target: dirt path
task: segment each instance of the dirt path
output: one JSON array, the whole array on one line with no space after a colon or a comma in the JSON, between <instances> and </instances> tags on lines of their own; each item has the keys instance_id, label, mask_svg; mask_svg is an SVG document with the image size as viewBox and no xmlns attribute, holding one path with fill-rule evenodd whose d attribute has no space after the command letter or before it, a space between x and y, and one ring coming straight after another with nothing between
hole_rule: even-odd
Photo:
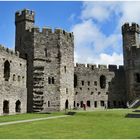
<instances>
[{"instance_id":1,"label":"dirt path","mask_svg":"<svg viewBox=\"0 0 140 140\"><path fill-rule=\"evenodd\" d=\"M13 121L9 122L4 122L0 123L0 126L6 125L15 124L27 122L31 122L35 121L46 120L52 119L61 118L67 117L70 115L63 115L59 116L54 116L43 118L30 119L26 120Z\"/></svg>"}]
</instances>

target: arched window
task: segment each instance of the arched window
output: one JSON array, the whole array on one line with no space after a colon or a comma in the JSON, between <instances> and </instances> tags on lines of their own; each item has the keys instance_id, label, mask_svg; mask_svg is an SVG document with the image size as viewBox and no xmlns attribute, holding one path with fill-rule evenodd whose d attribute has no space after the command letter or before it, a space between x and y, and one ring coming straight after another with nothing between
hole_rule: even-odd
<instances>
[{"instance_id":1,"label":"arched window","mask_svg":"<svg viewBox=\"0 0 140 140\"><path fill-rule=\"evenodd\" d=\"M52 84L54 84L54 77L52 77Z\"/></svg>"},{"instance_id":2,"label":"arched window","mask_svg":"<svg viewBox=\"0 0 140 140\"><path fill-rule=\"evenodd\" d=\"M74 100L74 107L76 107L76 102Z\"/></svg>"},{"instance_id":3,"label":"arched window","mask_svg":"<svg viewBox=\"0 0 140 140\"><path fill-rule=\"evenodd\" d=\"M48 107L50 107L50 101L48 101Z\"/></svg>"},{"instance_id":4,"label":"arched window","mask_svg":"<svg viewBox=\"0 0 140 140\"><path fill-rule=\"evenodd\" d=\"M45 53L46 58L48 55L48 53L47 48L44 49Z\"/></svg>"},{"instance_id":5,"label":"arched window","mask_svg":"<svg viewBox=\"0 0 140 140\"><path fill-rule=\"evenodd\" d=\"M9 60L5 61L4 66L4 75L5 81L8 81L10 77L10 63L7 61Z\"/></svg>"},{"instance_id":6,"label":"arched window","mask_svg":"<svg viewBox=\"0 0 140 140\"><path fill-rule=\"evenodd\" d=\"M78 86L77 85L77 76L78 75L74 74L74 87Z\"/></svg>"},{"instance_id":7,"label":"arched window","mask_svg":"<svg viewBox=\"0 0 140 140\"><path fill-rule=\"evenodd\" d=\"M15 81L15 73L13 76L13 81Z\"/></svg>"},{"instance_id":8,"label":"arched window","mask_svg":"<svg viewBox=\"0 0 140 140\"><path fill-rule=\"evenodd\" d=\"M64 71L66 74L66 66L64 66Z\"/></svg>"},{"instance_id":9,"label":"arched window","mask_svg":"<svg viewBox=\"0 0 140 140\"><path fill-rule=\"evenodd\" d=\"M20 76L18 76L18 81L20 81Z\"/></svg>"},{"instance_id":10,"label":"arched window","mask_svg":"<svg viewBox=\"0 0 140 140\"><path fill-rule=\"evenodd\" d=\"M3 113L9 113L9 101L5 100L3 103Z\"/></svg>"},{"instance_id":11,"label":"arched window","mask_svg":"<svg viewBox=\"0 0 140 140\"><path fill-rule=\"evenodd\" d=\"M106 86L106 78L103 74L101 77L100 75L100 86L103 90Z\"/></svg>"},{"instance_id":12,"label":"arched window","mask_svg":"<svg viewBox=\"0 0 140 140\"><path fill-rule=\"evenodd\" d=\"M20 100L16 101L15 105L16 103L15 108L15 112L20 112L21 110L21 102L19 101Z\"/></svg>"},{"instance_id":13,"label":"arched window","mask_svg":"<svg viewBox=\"0 0 140 140\"><path fill-rule=\"evenodd\" d=\"M48 77L48 84L51 84L51 79L52 78Z\"/></svg>"}]
</instances>

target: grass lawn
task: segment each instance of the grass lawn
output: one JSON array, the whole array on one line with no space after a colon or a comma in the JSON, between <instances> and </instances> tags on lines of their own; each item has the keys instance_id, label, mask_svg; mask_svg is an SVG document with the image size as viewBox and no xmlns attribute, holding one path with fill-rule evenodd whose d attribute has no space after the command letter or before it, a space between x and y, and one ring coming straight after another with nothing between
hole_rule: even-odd
<instances>
[{"instance_id":1,"label":"grass lawn","mask_svg":"<svg viewBox=\"0 0 140 140\"><path fill-rule=\"evenodd\" d=\"M84 139L93 138L91 139L98 138L125 138L129 139L140 138L140 119L138 118L125 118L126 114L132 111L133 110L108 110L108 111L78 112L73 116L68 117L49 120L47 120L32 122L17 124L2 126L0 126L0 138L6 139L8 138L12 138L17 139L15 138L23 139L21 138L27 139L25 138L34 139L34 138L38 139L45 138L43 139L52 138L59 138L63 139L72 138L77 138ZM45 114L38 114L41 115L47 115ZM14 116L8 116L10 117L8 118L12 117ZM62 113L57 113L60 114Z\"/></svg>"},{"instance_id":2,"label":"grass lawn","mask_svg":"<svg viewBox=\"0 0 140 140\"><path fill-rule=\"evenodd\" d=\"M12 115L8 115L0 116L0 123L3 122L15 121L20 120L25 120L29 119L40 118L52 116L64 115L64 112L62 115L62 112L54 112L56 113L46 114L34 113L22 114Z\"/></svg>"}]
</instances>

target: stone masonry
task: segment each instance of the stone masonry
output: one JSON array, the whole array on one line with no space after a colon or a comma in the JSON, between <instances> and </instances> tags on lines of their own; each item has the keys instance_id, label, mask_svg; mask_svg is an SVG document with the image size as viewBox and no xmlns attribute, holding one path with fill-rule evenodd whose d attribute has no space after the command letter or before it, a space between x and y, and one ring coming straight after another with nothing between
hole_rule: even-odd
<instances>
[{"instance_id":1,"label":"stone masonry","mask_svg":"<svg viewBox=\"0 0 140 140\"><path fill-rule=\"evenodd\" d=\"M0 73L0 95L0 114L4 114L11 113L9 114L22 113L26 113L27 111L27 97L26 78L26 60L19 58L19 54L12 51L8 49L6 49L2 46L0 46L0 68L1 66Z\"/></svg>"},{"instance_id":2,"label":"stone masonry","mask_svg":"<svg viewBox=\"0 0 140 140\"><path fill-rule=\"evenodd\" d=\"M140 63L139 36L139 25L133 23L131 26L127 23L122 26L124 62L124 66L108 65L109 66L104 65L82 64L76 64L74 67L74 37L73 33L69 33L61 29L54 29L54 31L48 27L40 28L35 26L35 12L25 9L24 10L16 12L15 17L16 34L15 41L15 53L1 46L0 47L0 63L1 67L0 74L1 78L0 83L1 90L0 97L0 114L10 114L30 112L41 112L58 111L66 109L81 108L85 105L88 109L105 108L125 108L128 102L130 103L140 96L140 68L139 61Z\"/></svg>"},{"instance_id":3,"label":"stone masonry","mask_svg":"<svg viewBox=\"0 0 140 140\"><path fill-rule=\"evenodd\" d=\"M98 67L95 65L87 64L87 66L86 66L83 64L76 64L75 69L75 74L74 72L75 80L75 100L74 106L77 107L82 107L84 103L88 108L96 109L97 108L106 108L104 107L113 108L122 108L126 107L126 96L124 70L123 66L119 66L118 70L116 65L110 65L109 64L108 69L106 65L98 65Z\"/></svg>"}]
</instances>

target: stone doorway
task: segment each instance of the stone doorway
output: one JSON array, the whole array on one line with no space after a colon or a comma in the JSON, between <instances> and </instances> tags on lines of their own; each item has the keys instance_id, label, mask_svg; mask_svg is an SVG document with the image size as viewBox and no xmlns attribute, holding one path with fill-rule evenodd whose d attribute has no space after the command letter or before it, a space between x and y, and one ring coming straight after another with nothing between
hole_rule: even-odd
<instances>
[{"instance_id":1,"label":"stone doorway","mask_svg":"<svg viewBox=\"0 0 140 140\"><path fill-rule=\"evenodd\" d=\"M69 104L68 100L66 100L65 105L65 109L68 109Z\"/></svg>"},{"instance_id":2,"label":"stone doorway","mask_svg":"<svg viewBox=\"0 0 140 140\"><path fill-rule=\"evenodd\" d=\"M15 112L21 112L21 103L19 100L17 101L16 102Z\"/></svg>"},{"instance_id":3,"label":"stone doorway","mask_svg":"<svg viewBox=\"0 0 140 140\"><path fill-rule=\"evenodd\" d=\"M3 103L3 113L4 113L8 114L9 112L9 101L5 100Z\"/></svg>"},{"instance_id":4,"label":"stone doorway","mask_svg":"<svg viewBox=\"0 0 140 140\"><path fill-rule=\"evenodd\" d=\"M80 102L80 106L82 109L83 105L83 101Z\"/></svg>"}]
</instances>

